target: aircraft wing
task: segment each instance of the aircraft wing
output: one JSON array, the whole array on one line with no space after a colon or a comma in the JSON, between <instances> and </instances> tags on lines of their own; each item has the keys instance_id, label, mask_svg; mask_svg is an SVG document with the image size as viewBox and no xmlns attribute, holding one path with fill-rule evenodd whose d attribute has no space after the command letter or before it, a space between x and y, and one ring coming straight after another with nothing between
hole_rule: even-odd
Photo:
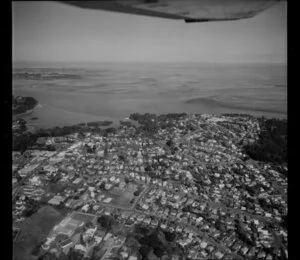
<instances>
[{"instance_id":1,"label":"aircraft wing","mask_svg":"<svg viewBox=\"0 0 300 260\"><path fill-rule=\"evenodd\" d=\"M82 8L108 11L117 12L140 15L172 19L183 20L186 22L199 22L222 21L236 20L250 18L277 3L285 0L107 0L103 1L58 1L63 3Z\"/></svg>"}]
</instances>

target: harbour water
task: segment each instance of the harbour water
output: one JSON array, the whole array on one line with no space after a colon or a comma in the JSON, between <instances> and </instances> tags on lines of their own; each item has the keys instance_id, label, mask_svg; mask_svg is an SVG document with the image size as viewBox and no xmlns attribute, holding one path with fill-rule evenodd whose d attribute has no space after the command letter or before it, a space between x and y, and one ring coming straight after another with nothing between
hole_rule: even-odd
<instances>
[{"instance_id":1,"label":"harbour water","mask_svg":"<svg viewBox=\"0 0 300 260\"><path fill-rule=\"evenodd\" d=\"M259 116L282 118L287 118L287 69L286 64L209 64L187 63L97 63L59 64L42 63L36 64L16 65L13 70L13 95L31 96L37 99L41 106L31 113L21 116L37 127L50 127L77 124L83 122L105 120L111 119L116 121L136 112L143 113L154 113L159 114L176 112L220 114L227 113L244 113ZM37 120L30 119L38 116Z\"/></svg>"}]
</instances>

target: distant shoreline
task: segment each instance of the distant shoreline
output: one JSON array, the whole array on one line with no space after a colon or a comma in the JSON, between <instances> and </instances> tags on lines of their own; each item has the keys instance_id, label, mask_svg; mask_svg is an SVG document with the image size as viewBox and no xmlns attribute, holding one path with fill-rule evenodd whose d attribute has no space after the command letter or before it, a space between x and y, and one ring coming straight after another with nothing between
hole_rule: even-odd
<instances>
[{"instance_id":1,"label":"distant shoreline","mask_svg":"<svg viewBox=\"0 0 300 260\"><path fill-rule=\"evenodd\" d=\"M279 110L275 109L261 108L253 106L238 104L231 103L231 104L210 98L198 97L199 98L194 98L183 101L187 104L205 104L217 106L232 109L239 109L248 110L251 114L251 111L257 112L270 113L275 113L284 115L286 112Z\"/></svg>"}]
</instances>

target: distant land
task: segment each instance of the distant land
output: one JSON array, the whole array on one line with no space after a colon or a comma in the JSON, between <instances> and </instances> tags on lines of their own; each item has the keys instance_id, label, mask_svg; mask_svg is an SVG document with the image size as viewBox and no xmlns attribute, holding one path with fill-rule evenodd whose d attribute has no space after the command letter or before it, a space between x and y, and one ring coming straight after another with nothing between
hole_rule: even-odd
<instances>
[{"instance_id":1,"label":"distant land","mask_svg":"<svg viewBox=\"0 0 300 260\"><path fill-rule=\"evenodd\" d=\"M271 107L270 109L266 108L251 106L246 104L241 101L240 102L236 102L236 101L231 103L227 102L223 102L220 100L214 99L213 97L211 98L203 98L199 97L201 98L193 98L186 101L184 101L188 104L205 104L214 105L220 107L229 108L242 109L256 111L269 113L268 112L282 113L282 110ZM278 87L284 87L282 86L275 86Z\"/></svg>"}]
</instances>

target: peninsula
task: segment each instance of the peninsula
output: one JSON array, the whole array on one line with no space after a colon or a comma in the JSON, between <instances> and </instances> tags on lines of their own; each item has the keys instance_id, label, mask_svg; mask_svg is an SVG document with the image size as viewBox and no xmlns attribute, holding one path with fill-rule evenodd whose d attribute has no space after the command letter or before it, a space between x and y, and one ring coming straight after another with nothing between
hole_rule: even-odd
<instances>
[{"instance_id":1,"label":"peninsula","mask_svg":"<svg viewBox=\"0 0 300 260\"><path fill-rule=\"evenodd\" d=\"M34 109L38 103L38 101L32 97L28 97L16 96L17 97L12 96L12 105L13 103L12 109L13 115L18 115L24 113L25 113Z\"/></svg>"}]
</instances>

